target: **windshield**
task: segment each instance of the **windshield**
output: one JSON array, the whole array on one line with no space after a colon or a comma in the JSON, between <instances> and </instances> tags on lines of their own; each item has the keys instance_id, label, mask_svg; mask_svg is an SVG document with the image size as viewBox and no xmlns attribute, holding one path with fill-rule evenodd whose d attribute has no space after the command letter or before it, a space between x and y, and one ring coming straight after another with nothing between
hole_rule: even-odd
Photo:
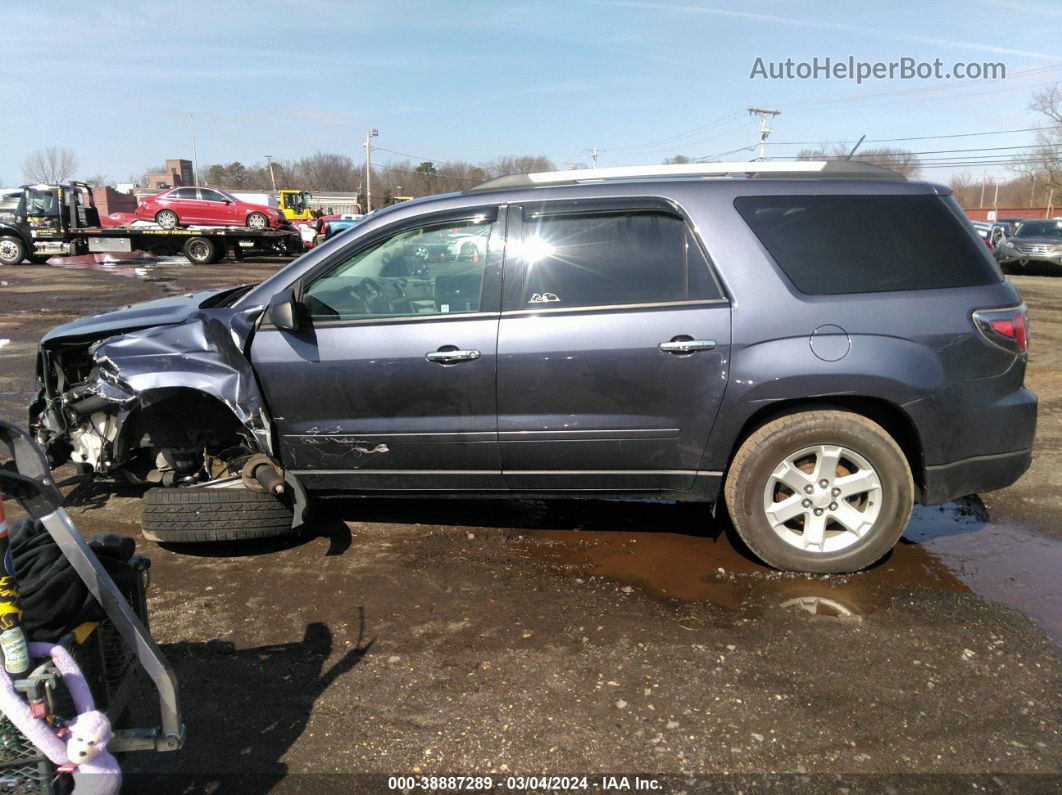
<instances>
[{"instance_id":1,"label":"windshield","mask_svg":"<svg viewBox=\"0 0 1062 795\"><path fill-rule=\"evenodd\" d=\"M299 193L297 194L287 194L287 208L296 213L302 213L307 207L307 203L308 195L304 193Z\"/></svg>"},{"instance_id":2,"label":"windshield","mask_svg":"<svg viewBox=\"0 0 1062 795\"><path fill-rule=\"evenodd\" d=\"M27 197L26 210L28 215L51 216L58 216L60 213L60 207L54 190L42 190L30 187L27 191Z\"/></svg>"},{"instance_id":3,"label":"windshield","mask_svg":"<svg viewBox=\"0 0 1062 795\"><path fill-rule=\"evenodd\" d=\"M1028 221L1021 224L1015 236L1019 238L1046 237L1051 238L1062 239L1062 220L1047 220L1045 221Z\"/></svg>"}]
</instances>

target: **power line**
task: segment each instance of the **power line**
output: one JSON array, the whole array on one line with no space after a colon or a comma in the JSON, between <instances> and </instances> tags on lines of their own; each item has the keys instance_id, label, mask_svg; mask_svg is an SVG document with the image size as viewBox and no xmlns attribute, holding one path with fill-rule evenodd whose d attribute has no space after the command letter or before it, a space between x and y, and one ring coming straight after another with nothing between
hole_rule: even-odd
<instances>
[{"instance_id":1,"label":"power line","mask_svg":"<svg viewBox=\"0 0 1062 795\"><path fill-rule=\"evenodd\" d=\"M732 120L744 115L745 111L741 110L729 115L687 131L667 136L641 144L613 147L607 151L628 151L652 148L666 145L677 144L677 140L698 134L725 124Z\"/></svg>"},{"instance_id":2,"label":"power line","mask_svg":"<svg viewBox=\"0 0 1062 795\"><path fill-rule=\"evenodd\" d=\"M1056 129L1062 129L1062 125L1047 125L1047 126L1012 129L1010 130L987 131L941 135L918 136L878 139L867 139L864 143L888 143L970 137L997 135ZM819 141L788 141L770 142L767 144L773 146L792 145L814 145L834 143L848 143L846 139Z\"/></svg>"}]
</instances>

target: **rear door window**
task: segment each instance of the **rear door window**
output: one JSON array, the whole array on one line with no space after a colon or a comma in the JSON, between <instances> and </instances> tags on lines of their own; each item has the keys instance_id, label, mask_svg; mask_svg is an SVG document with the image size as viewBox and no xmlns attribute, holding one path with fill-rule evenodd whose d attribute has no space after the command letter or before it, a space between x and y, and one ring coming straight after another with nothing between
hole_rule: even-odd
<instances>
[{"instance_id":1,"label":"rear door window","mask_svg":"<svg viewBox=\"0 0 1062 795\"><path fill-rule=\"evenodd\" d=\"M567 308L675 302L693 300L715 300L721 296L704 256L683 219L665 212L625 210L566 214L536 213L525 219L524 241L521 248L525 277L519 309Z\"/></svg>"},{"instance_id":2,"label":"rear door window","mask_svg":"<svg viewBox=\"0 0 1062 795\"><path fill-rule=\"evenodd\" d=\"M983 245L973 238L944 198L936 196L882 196L822 195L814 196L748 196L735 199L735 208L798 290L806 294L821 295L948 288L986 285L1001 282L1001 276Z\"/></svg>"}]
</instances>

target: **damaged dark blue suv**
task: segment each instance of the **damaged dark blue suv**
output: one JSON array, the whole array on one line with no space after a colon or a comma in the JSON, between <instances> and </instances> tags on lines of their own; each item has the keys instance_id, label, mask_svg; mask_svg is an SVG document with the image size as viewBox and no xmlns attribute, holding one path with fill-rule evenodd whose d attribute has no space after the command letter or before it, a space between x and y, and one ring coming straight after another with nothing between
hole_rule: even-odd
<instances>
[{"instance_id":1,"label":"damaged dark blue suv","mask_svg":"<svg viewBox=\"0 0 1062 795\"><path fill-rule=\"evenodd\" d=\"M945 188L854 162L712 164L505 176L470 190L404 203L383 211L252 287L157 301L59 327L43 338L38 365L41 393L30 420L55 465L72 459L98 474L159 485L145 496L145 534L168 542L275 535L301 523L309 493L442 496L655 497L726 504L738 532L756 554L775 567L816 572L848 572L874 563L899 540L915 501L929 504L1012 484L1030 465L1037 400L1023 385L1028 338L1025 307Z\"/></svg>"}]
</instances>

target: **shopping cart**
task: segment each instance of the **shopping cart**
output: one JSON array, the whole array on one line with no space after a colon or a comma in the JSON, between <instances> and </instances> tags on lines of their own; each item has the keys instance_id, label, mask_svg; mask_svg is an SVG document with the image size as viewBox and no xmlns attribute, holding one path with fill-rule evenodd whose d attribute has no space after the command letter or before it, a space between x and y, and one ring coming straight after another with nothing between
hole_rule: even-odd
<instances>
[{"instance_id":1,"label":"shopping cart","mask_svg":"<svg viewBox=\"0 0 1062 795\"><path fill-rule=\"evenodd\" d=\"M137 574L136 586L124 593L96 558L62 506L62 500L42 451L28 435L9 423L0 421L0 494L15 498L30 516L40 521L102 609L106 619L79 625L59 641L77 661L89 685L98 709L106 713L115 731L108 749L113 752L138 751L176 751L183 745L184 728L181 722L175 674L147 629L146 591L149 567L146 559L134 557L131 562ZM12 724L0 715L0 791L51 792L55 776L54 765ZM15 688L52 721L74 718L73 705L51 660L41 662L24 677L14 681ZM13 461L4 466L5 447Z\"/></svg>"}]
</instances>

